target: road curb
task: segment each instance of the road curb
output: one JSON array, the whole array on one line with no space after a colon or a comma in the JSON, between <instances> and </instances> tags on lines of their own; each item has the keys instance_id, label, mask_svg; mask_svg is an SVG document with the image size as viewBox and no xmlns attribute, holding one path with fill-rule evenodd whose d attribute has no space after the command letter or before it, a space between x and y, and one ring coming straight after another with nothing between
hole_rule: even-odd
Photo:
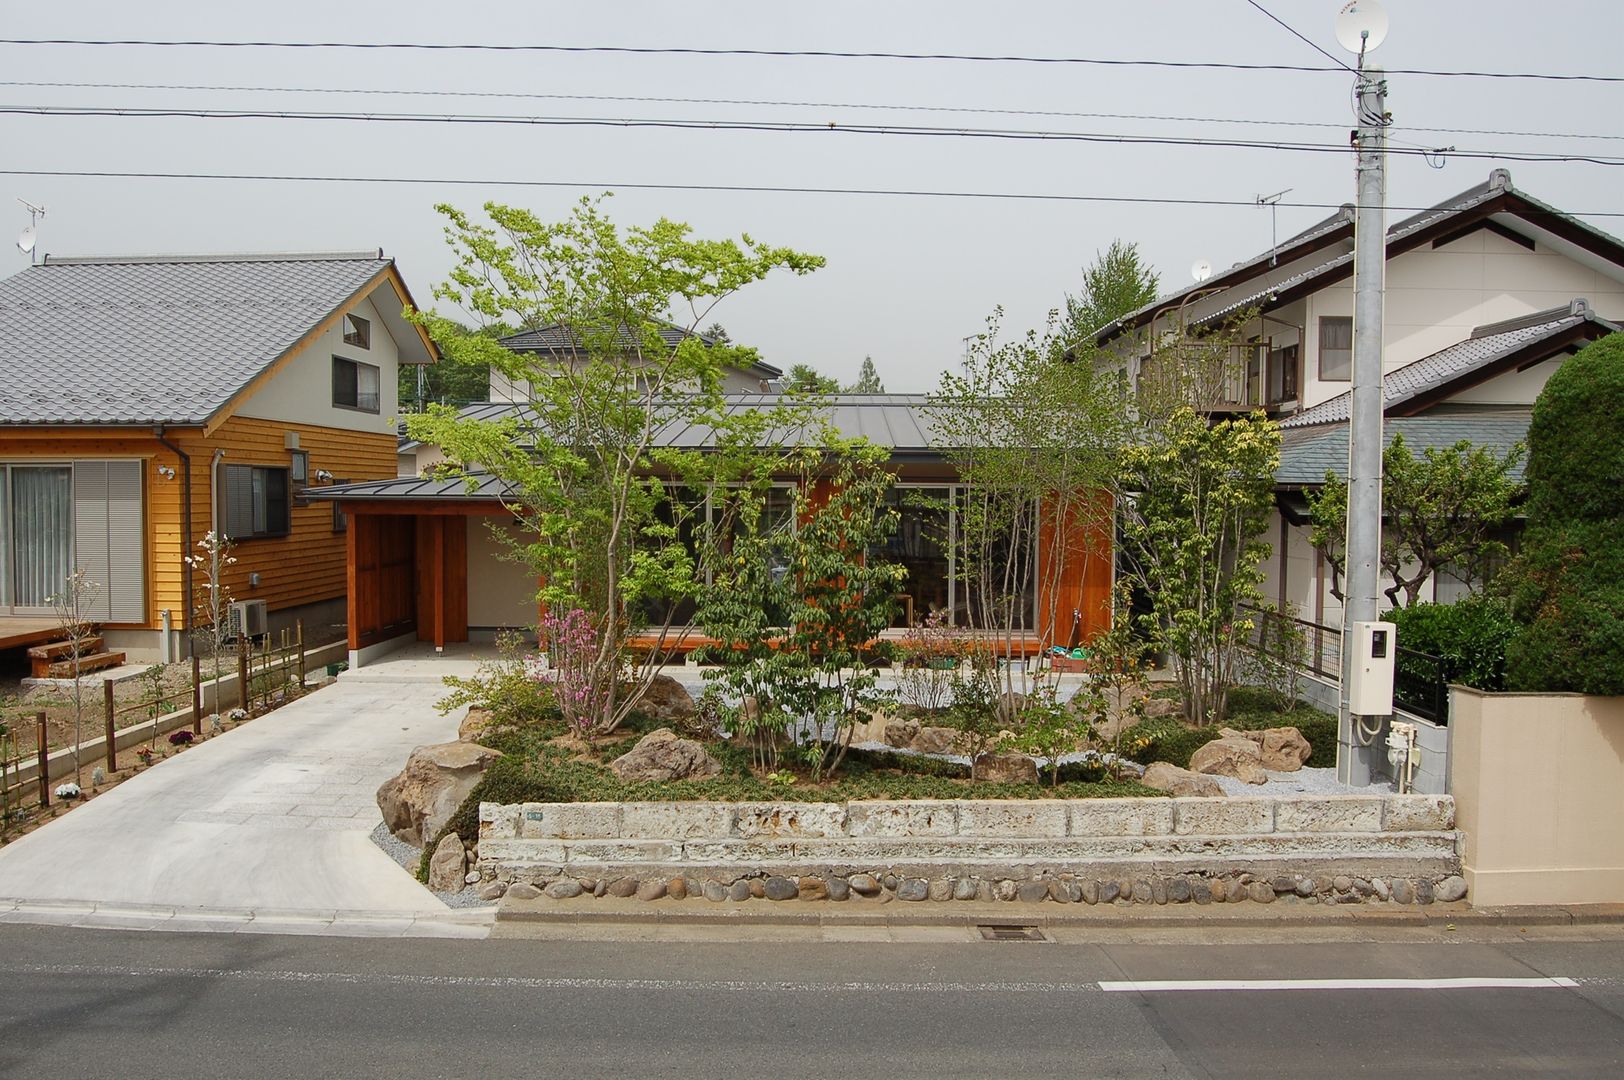
<instances>
[{"instance_id":1,"label":"road curb","mask_svg":"<svg viewBox=\"0 0 1624 1080\"><path fill-rule=\"evenodd\" d=\"M691 902L631 901L607 906L604 900L501 900L495 915L496 923L583 926L604 925L835 927L948 927L969 929L990 924L1082 929L1402 927L1538 927L1624 924L1624 904L1475 909L1464 903L1402 908L1391 905L1380 908L1350 905L1332 909L1275 908L1271 905L1249 905L1235 912L1226 904L1183 909L1121 907L1056 910L1060 905L954 904L953 911L933 911L907 907L900 910L872 911L827 901L795 904L816 910L782 910L786 905L756 899L713 909L695 908Z\"/></svg>"}]
</instances>

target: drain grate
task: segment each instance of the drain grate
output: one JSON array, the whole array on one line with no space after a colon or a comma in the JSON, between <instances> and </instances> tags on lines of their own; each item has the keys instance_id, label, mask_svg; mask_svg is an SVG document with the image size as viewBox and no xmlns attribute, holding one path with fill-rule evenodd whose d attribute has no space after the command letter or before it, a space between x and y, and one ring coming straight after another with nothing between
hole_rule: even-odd
<instances>
[{"instance_id":1,"label":"drain grate","mask_svg":"<svg viewBox=\"0 0 1624 1080\"><path fill-rule=\"evenodd\" d=\"M1013 924L981 924L978 928L984 940L993 941L1036 941L1041 942L1050 940L1036 926Z\"/></svg>"}]
</instances>

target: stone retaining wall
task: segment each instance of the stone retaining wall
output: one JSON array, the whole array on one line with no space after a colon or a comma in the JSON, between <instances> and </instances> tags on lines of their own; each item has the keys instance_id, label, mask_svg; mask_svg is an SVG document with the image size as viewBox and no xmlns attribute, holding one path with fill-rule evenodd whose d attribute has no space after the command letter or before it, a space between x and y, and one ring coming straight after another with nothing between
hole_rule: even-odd
<instances>
[{"instance_id":1,"label":"stone retaining wall","mask_svg":"<svg viewBox=\"0 0 1624 1080\"><path fill-rule=\"evenodd\" d=\"M1375 896L1374 879L1436 883L1459 874L1453 798L1433 795L1301 796L1283 798L1038 800L911 800L838 803L578 803L482 804L476 871L485 886L518 883L540 887L567 880L585 882L690 880L699 885L754 879L875 879L1032 884L1079 880L1120 880L1270 881L1299 896L1331 891L1331 882L1359 880ZM1325 884L1303 891L1303 881Z\"/></svg>"}]
</instances>

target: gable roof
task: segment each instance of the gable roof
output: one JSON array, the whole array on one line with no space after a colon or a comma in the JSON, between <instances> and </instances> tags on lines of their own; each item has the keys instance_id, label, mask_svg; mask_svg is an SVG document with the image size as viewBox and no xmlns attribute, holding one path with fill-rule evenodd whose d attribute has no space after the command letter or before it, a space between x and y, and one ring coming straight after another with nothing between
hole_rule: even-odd
<instances>
[{"instance_id":1,"label":"gable roof","mask_svg":"<svg viewBox=\"0 0 1624 1080\"><path fill-rule=\"evenodd\" d=\"M1251 307L1274 308L1352 274L1353 207L1345 207L1279 245L1200 282L1190 284L1141 307L1094 331L1094 341L1101 345L1125 332L1145 324L1164 310L1197 298L1197 294L1237 291L1219 310L1201 315L1201 322L1211 322ZM1549 234L1624 268L1624 242L1514 187L1508 170L1494 169L1485 181L1387 228L1387 254L1389 259L1429 240L1442 241L1478 223L1522 222L1530 231ZM1271 269L1301 262L1301 267L1284 277L1247 284L1254 279L1265 279Z\"/></svg>"},{"instance_id":2,"label":"gable roof","mask_svg":"<svg viewBox=\"0 0 1624 1080\"><path fill-rule=\"evenodd\" d=\"M1429 448L1448 449L1464 439L1476 446L1489 447L1502 456L1518 443L1525 443L1531 419L1531 409L1520 409L1462 414L1440 414L1390 419L1383 425L1383 447L1390 446L1395 436L1402 434L1407 446L1417 454ZM1276 484L1285 487L1316 487L1324 483L1327 472L1345 479L1348 465L1348 422L1344 422L1282 431L1280 462L1275 473ZM1521 482L1526 456L1507 474L1514 480Z\"/></svg>"},{"instance_id":3,"label":"gable roof","mask_svg":"<svg viewBox=\"0 0 1624 1080\"><path fill-rule=\"evenodd\" d=\"M522 331L499 339L499 343L512 351L567 355L576 353L582 344L578 335L558 322ZM703 333L691 331L671 323L662 322L657 325L657 332L667 347L674 349L686 338L696 338L709 347L720 343L717 339ZM764 379L774 379L783 376L783 371L758 359L748 369L750 373ZM641 341L635 338L628 327L621 327L617 334L617 343L629 349L641 345Z\"/></svg>"},{"instance_id":4,"label":"gable roof","mask_svg":"<svg viewBox=\"0 0 1624 1080\"><path fill-rule=\"evenodd\" d=\"M1383 379L1384 414L1409 404L1412 409L1434 403L1440 398L1513 368L1517 369L1548 359L1574 344L1618 330L1616 325L1596 315L1583 299L1576 299L1570 305L1476 328L1467 339L1387 373ZM1349 420L1351 412L1351 390L1280 421L1282 430Z\"/></svg>"},{"instance_id":5,"label":"gable roof","mask_svg":"<svg viewBox=\"0 0 1624 1080\"><path fill-rule=\"evenodd\" d=\"M410 299L391 259L376 251L355 253L50 258L0 282L0 425L205 425L323 323L356 300L391 282L403 303ZM397 332L403 354L437 355L425 337ZM399 322L398 311L384 311L387 320Z\"/></svg>"}]
</instances>

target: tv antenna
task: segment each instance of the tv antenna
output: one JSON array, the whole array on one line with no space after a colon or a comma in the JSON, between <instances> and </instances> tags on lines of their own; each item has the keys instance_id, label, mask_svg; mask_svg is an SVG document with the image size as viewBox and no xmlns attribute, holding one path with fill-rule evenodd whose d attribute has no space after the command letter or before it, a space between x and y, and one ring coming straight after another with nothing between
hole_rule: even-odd
<instances>
[{"instance_id":1,"label":"tv antenna","mask_svg":"<svg viewBox=\"0 0 1624 1080\"><path fill-rule=\"evenodd\" d=\"M1271 251L1270 266L1276 265L1277 261L1277 207L1280 200L1294 189L1286 189L1270 195L1259 195L1255 197L1256 205L1269 207L1271 214Z\"/></svg>"},{"instance_id":2,"label":"tv antenna","mask_svg":"<svg viewBox=\"0 0 1624 1080\"><path fill-rule=\"evenodd\" d=\"M17 246L20 251L30 257L31 265L37 263L37 222L47 214L44 207L32 204L18 197L17 201L27 209L30 215L30 224L22 231L17 240Z\"/></svg>"}]
</instances>

